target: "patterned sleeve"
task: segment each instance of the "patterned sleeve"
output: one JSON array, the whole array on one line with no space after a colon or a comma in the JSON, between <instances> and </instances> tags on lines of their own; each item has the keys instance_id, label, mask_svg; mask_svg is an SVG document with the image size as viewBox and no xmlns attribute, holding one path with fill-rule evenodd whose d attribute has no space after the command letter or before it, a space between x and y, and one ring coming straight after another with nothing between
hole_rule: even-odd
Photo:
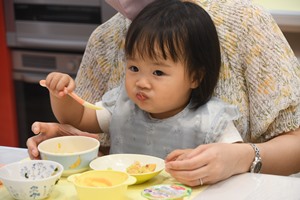
<instances>
[{"instance_id":1,"label":"patterned sleeve","mask_svg":"<svg viewBox=\"0 0 300 200\"><path fill-rule=\"evenodd\" d=\"M243 53L241 56L244 60L245 70L245 77L248 93L250 113L250 119L251 135L253 140L260 138L264 140L269 139L281 133L299 128L300 122L300 109L299 105L300 101L300 66L298 61L281 31L270 14L259 7L254 6L244 10L245 14L249 20L245 21L244 32L246 33L243 38L245 42L241 42L240 48Z\"/></svg>"},{"instance_id":2,"label":"patterned sleeve","mask_svg":"<svg viewBox=\"0 0 300 200\"><path fill-rule=\"evenodd\" d=\"M105 23L96 28L91 35L88 41L82 60L80 67L75 80L76 84L76 93L87 101L94 103L99 101L105 92L119 85L123 77L123 68L124 62L123 43L130 21L118 13ZM102 147L110 147L110 136L106 133L99 133L100 142Z\"/></svg>"},{"instance_id":3,"label":"patterned sleeve","mask_svg":"<svg viewBox=\"0 0 300 200\"><path fill-rule=\"evenodd\" d=\"M75 80L76 82L76 93L83 98L90 102L95 102L99 101L105 92L119 85L123 77L124 57L123 45L125 37L130 21L118 13L109 20L95 29L91 35L88 41L82 60L80 67Z\"/></svg>"},{"instance_id":4,"label":"patterned sleeve","mask_svg":"<svg viewBox=\"0 0 300 200\"><path fill-rule=\"evenodd\" d=\"M222 61L222 66L218 84L215 90L215 96L227 102L238 106L242 117L235 121L235 124L245 141L260 142L265 141L287 131L294 130L300 126L300 69L298 61L286 39L270 13L260 6L253 4L251 0L224 0L220 1L208 0L197 0L208 12L211 16L217 29L220 42Z\"/></svg>"}]
</instances>

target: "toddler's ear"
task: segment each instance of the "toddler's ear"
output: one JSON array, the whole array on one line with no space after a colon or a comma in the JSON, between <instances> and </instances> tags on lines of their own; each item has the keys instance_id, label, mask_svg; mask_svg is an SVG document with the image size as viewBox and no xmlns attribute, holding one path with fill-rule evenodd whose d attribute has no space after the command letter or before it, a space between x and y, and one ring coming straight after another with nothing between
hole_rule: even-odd
<instances>
[{"instance_id":1,"label":"toddler's ear","mask_svg":"<svg viewBox=\"0 0 300 200\"><path fill-rule=\"evenodd\" d=\"M201 83L205 75L205 71L203 70L200 71L202 72L196 73L194 74L192 78L193 78L191 84L191 88L194 89L198 87L199 87L199 86Z\"/></svg>"},{"instance_id":2,"label":"toddler's ear","mask_svg":"<svg viewBox=\"0 0 300 200\"><path fill-rule=\"evenodd\" d=\"M127 18L131 20L133 20L142 9L149 4L155 0L104 0L116 10L122 14Z\"/></svg>"},{"instance_id":3,"label":"toddler's ear","mask_svg":"<svg viewBox=\"0 0 300 200\"><path fill-rule=\"evenodd\" d=\"M194 89L198 87L199 85L198 81L196 80L194 80L191 85L191 88Z\"/></svg>"}]
</instances>

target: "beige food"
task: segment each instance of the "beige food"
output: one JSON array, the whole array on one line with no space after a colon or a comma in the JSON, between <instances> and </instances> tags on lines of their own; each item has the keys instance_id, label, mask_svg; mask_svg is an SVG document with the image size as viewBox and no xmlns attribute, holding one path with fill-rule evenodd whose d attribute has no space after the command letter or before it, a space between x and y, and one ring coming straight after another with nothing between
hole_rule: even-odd
<instances>
[{"instance_id":1,"label":"beige food","mask_svg":"<svg viewBox=\"0 0 300 200\"><path fill-rule=\"evenodd\" d=\"M105 178L95 177L87 177L80 179L76 179L76 183L82 186L95 187L109 187L113 185L112 182Z\"/></svg>"},{"instance_id":2,"label":"beige food","mask_svg":"<svg viewBox=\"0 0 300 200\"><path fill-rule=\"evenodd\" d=\"M127 173L132 174L139 174L153 172L156 168L156 164L152 164L140 165L142 164L138 161L136 161L126 169Z\"/></svg>"}]
</instances>

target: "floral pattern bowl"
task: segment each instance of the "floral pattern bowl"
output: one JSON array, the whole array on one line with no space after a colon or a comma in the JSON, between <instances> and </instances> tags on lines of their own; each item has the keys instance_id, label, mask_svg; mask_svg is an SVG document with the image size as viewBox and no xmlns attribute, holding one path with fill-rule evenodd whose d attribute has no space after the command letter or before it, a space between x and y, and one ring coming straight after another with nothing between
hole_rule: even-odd
<instances>
[{"instance_id":1,"label":"floral pattern bowl","mask_svg":"<svg viewBox=\"0 0 300 200\"><path fill-rule=\"evenodd\" d=\"M29 200L34 199L43 199L48 197L51 193L55 184L59 181L63 171L63 166L58 163L53 161L39 160L26 160L28 161L17 162L6 165L0 168L0 179L12 197L15 199Z\"/></svg>"}]
</instances>

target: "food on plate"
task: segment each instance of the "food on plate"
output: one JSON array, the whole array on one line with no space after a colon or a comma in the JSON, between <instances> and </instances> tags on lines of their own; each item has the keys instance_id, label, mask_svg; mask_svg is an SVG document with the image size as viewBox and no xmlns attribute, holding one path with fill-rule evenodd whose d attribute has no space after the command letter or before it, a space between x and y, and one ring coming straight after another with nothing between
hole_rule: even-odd
<instances>
[{"instance_id":1,"label":"food on plate","mask_svg":"<svg viewBox=\"0 0 300 200\"><path fill-rule=\"evenodd\" d=\"M114 185L112 183L112 182L105 178L95 177L87 177L85 178L76 180L78 185L92 187L106 187Z\"/></svg>"},{"instance_id":2,"label":"food on plate","mask_svg":"<svg viewBox=\"0 0 300 200\"><path fill-rule=\"evenodd\" d=\"M136 161L126 169L126 172L130 174L139 174L153 172L156 168L156 164L152 164L140 165L142 164L138 161Z\"/></svg>"}]
</instances>

